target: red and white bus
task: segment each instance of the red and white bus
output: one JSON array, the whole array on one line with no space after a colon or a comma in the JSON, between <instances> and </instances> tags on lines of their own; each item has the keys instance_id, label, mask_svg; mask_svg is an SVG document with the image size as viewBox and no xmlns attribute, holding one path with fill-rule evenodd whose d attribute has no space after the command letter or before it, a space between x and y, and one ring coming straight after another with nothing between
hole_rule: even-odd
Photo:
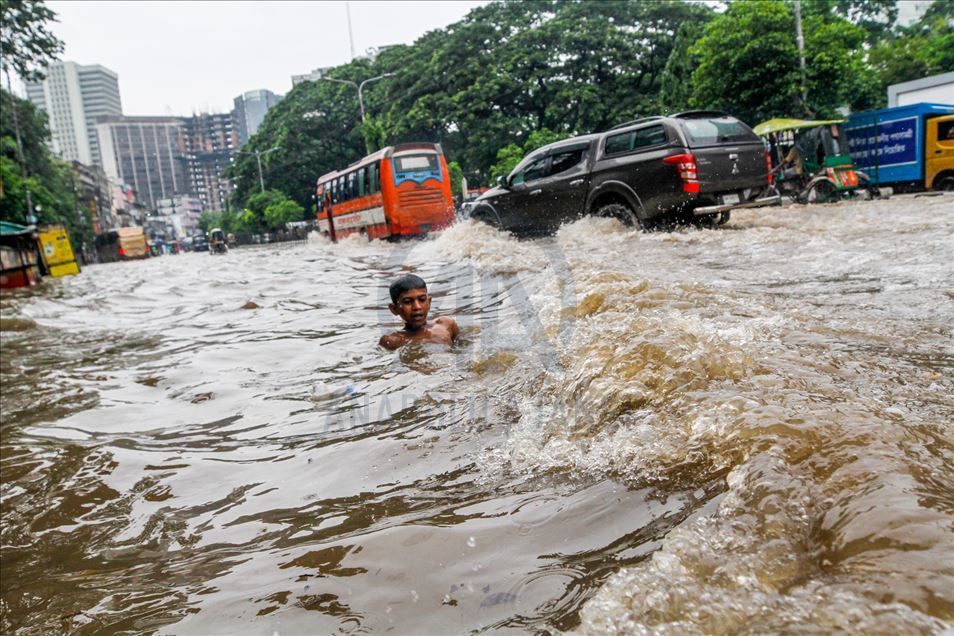
<instances>
[{"instance_id":1,"label":"red and white bus","mask_svg":"<svg viewBox=\"0 0 954 636\"><path fill-rule=\"evenodd\" d=\"M449 226L455 219L448 168L440 145L428 143L407 143L384 148L343 169L328 173L318 179L316 193L319 231L326 235L330 233L328 218L329 206L332 211L335 234L340 237L355 233L364 233L371 239L376 238L419 235Z\"/></svg>"}]
</instances>

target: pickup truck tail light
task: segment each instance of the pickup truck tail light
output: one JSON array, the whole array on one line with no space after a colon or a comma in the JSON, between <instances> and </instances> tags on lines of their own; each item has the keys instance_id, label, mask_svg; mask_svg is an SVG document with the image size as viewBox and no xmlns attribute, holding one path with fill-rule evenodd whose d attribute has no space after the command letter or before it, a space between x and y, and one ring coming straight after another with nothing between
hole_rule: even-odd
<instances>
[{"instance_id":1,"label":"pickup truck tail light","mask_svg":"<svg viewBox=\"0 0 954 636\"><path fill-rule=\"evenodd\" d=\"M698 178L697 166L695 158L692 154L679 154L664 158L663 163L676 166L685 192L692 193L698 193L700 189Z\"/></svg>"},{"instance_id":2,"label":"pickup truck tail light","mask_svg":"<svg viewBox=\"0 0 954 636\"><path fill-rule=\"evenodd\" d=\"M772 185L774 182L773 168L770 154L768 150L765 151L765 157L768 175L768 184Z\"/></svg>"},{"instance_id":3,"label":"pickup truck tail light","mask_svg":"<svg viewBox=\"0 0 954 636\"><path fill-rule=\"evenodd\" d=\"M120 247L119 249L119 253L121 256L126 254L124 248Z\"/></svg>"}]
</instances>

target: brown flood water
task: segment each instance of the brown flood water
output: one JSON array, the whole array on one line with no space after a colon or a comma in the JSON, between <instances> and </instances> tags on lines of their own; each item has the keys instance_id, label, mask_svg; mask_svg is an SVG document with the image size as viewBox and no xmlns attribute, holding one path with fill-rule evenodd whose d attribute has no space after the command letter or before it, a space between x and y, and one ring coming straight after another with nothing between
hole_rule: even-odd
<instances>
[{"instance_id":1,"label":"brown flood water","mask_svg":"<svg viewBox=\"0 0 954 636\"><path fill-rule=\"evenodd\" d=\"M522 242L483 226L462 224L424 241L396 244L355 241L239 249L224 257L190 254L87 268L82 275L0 297L2 321L1 626L3 633L313 634L324 633L795 633L940 633L954 625L954 373L954 204L948 195L744 212L722 229L640 234L609 220L582 220L551 238ZM466 336L454 349L426 346L385 353L375 342L395 320L386 310L386 283L400 271L417 271L431 284L435 314L455 315Z\"/></svg>"}]
</instances>

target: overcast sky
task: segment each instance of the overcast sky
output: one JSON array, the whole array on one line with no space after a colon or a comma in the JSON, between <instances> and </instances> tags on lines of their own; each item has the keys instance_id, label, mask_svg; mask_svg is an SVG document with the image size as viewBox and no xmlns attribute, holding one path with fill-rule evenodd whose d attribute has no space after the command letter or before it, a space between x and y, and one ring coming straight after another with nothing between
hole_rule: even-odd
<instances>
[{"instance_id":1,"label":"overcast sky","mask_svg":"<svg viewBox=\"0 0 954 636\"><path fill-rule=\"evenodd\" d=\"M291 75L306 73L314 68L344 64L351 58L345 2L276 2L228 1L90 2L72 0L46 2L59 18L52 31L65 42L64 60L105 66L118 74L124 115L189 115L195 112L226 112L233 108L233 98L246 91L265 88L284 95L291 89ZM350 1L355 54L361 55L368 47L412 42L428 31L454 23L485 1Z\"/></svg>"}]
</instances>

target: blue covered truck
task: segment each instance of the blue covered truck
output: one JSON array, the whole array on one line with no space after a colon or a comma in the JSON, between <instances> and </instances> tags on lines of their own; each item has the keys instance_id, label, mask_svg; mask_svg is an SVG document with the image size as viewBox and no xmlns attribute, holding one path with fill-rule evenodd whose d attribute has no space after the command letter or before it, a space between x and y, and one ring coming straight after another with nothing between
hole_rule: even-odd
<instances>
[{"instance_id":1,"label":"blue covered truck","mask_svg":"<svg viewBox=\"0 0 954 636\"><path fill-rule=\"evenodd\" d=\"M910 105L850 114L846 127L850 154L856 166L865 173L873 185L890 186L897 191L910 191L927 189L954 190L954 104L919 103Z\"/></svg>"}]
</instances>

